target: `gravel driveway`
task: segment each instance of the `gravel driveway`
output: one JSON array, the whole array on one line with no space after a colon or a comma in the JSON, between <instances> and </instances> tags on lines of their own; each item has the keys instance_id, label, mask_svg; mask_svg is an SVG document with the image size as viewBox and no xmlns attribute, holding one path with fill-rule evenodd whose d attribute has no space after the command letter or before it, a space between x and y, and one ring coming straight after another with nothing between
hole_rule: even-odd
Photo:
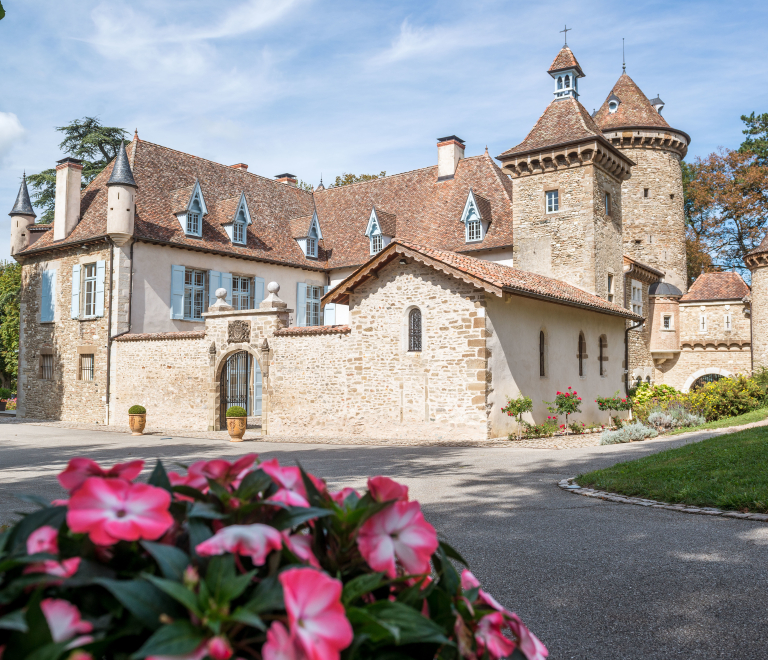
<instances>
[{"instance_id":1,"label":"gravel driveway","mask_svg":"<svg viewBox=\"0 0 768 660\"><path fill-rule=\"evenodd\" d=\"M556 487L559 479L692 441L684 437L626 445L558 450L484 447L382 447L249 442L238 444L194 438L133 437L126 434L4 422L0 427L0 522L12 521L14 512L28 507L12 494L32 492L51 498L62 496L54 475L74 456L84 455L105 463L144 457L150 470L157 457L167 465L214 457L233 458L251 451L286 462L299 460L307 469L325 477L332 487L363 486L367 475L384 474L406 482L439 532L466 556L481 583L505 605L518 613L549 648L552 660L566 659L736 658L762 660L768 656L768 630L765 625L768 596L768 524L715 517L697 516L576 497Z\"/></svg>"}]
</instances>

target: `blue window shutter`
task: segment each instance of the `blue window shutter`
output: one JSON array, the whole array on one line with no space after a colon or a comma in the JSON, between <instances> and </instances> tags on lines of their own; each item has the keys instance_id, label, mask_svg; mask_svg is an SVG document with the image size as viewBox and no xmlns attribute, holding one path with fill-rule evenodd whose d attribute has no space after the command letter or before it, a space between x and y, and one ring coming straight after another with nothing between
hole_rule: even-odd
<instances>
[{"instance_id":1,"label":"blue window shutter","mask_svg":"<svg viewBox=\"0 0 768 660\"><path fill-rule=\"evenodd\" d=\"M79 318L80 311L81 267L79 264L73 265L72 280L71 311L71 318L75 319Z\"/></svg>"},{"instance_id":2,"label":"blue window shutter","mask_svg":"<svg viewBox=\"0 0 768 660\"><path fill-rule=\"evenodd\" d=\"M222 284L221 283L222 273L218 271L211 270L209 273L209 306L211 306L215 303L217 299L215 293L218 288L221 288Z\"/></svg>"},{"instance_id":3,"label":"blue window shutter","mask_svg":"<svg viewBox=\"0 0 768 660\"><path fill-rule=\"evenodd\" d=\"M297 288L296 324L297 326L306 327L306 309L307 285L304 283L298 283Z\"/></svg>"},{"instance_id":4,"label":"blue window shutter","mask_svg":"<svg viewBox=\"0 0 768 660\"><path fill-rule=\"evenodd\" d=\"M325 305L324 310L324 325L335 325L335 304L329 304L331 303ZM324 286L324 294L327 294L331 286Z\"/></svg>"},{"instance_id":5,"label":"blue window shutter","mask_svg":"<svg viewBox=\"0 0 768 660\"><path fill-rule=\"evenodd\" d=\"M42 292L41 299L40 322L50 322L54 321L55 311L55 270L47 270L42 272Z\"/></svg>"},{"instance_id":6,"label":"blue window shutter","mask_svg":"<svg viewBox=\"0 0 768 660\"><path fill-rule=\"evenodd\" d=\"M102 260L97 262L96 267L95 315L98 317L104 317L105 297L105 261Z\"/></svg>"},{"instance_id":7,"label":"blue window shutter","mask_svg":"<svg viewBox=\"0 0 768 660\"><path fill-rule=\"evenodd\" d=\"M227 294L226 301L228 305L232 305L232 275L229 273L221 273L221 286L227 290Z\"/></svg>"},{"instance_id":8,"label":"blue window shutter","mask_svg":"<svg viewBox=\"0 0 768 660\"><path fill-rule=\"evenodd\" d=\"M254 303L256 307L264 300L265 296L265 279L257 276L254 280Z\"/></svg>"},{"instance_id":9,"label":"blue window shutter","mask_svg":"<svg viewBox=\"0 0 768 660\"><path fill-rule=\"evenodd\" d=\"M185 266L172 265L171 299L170 314L170 319L183 319L184 311L184 288Z\"/></svg>"}]
</instances>

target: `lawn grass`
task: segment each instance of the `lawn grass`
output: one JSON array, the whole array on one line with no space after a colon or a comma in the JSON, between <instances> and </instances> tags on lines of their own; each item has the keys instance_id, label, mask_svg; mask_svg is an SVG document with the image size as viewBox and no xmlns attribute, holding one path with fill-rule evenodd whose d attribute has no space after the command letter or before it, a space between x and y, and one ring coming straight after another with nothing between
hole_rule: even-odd
<instances>
[{"instance_id":1,"label":"lawn grass","mask_svg":"<svg viewBox=\"0 0 768 660\"><path fill-rule=\"evenodd\" d=\"M665 432L665 436L685 433L696 430L702 430L724 428L762 421L768 418L768 408L762 408L738 416L730 417L711 422L708 422L700 426L679 428L669 432Z\"/></svg>"},{"instance_id":2,"label":"lawn grass","mask_svg":"<svg viewBox=\"0 0 768 660\"><path fill-rule=\"evenodd\" d=\"M723 509L764 513L768 512L768 427L756 427L731 434L719 436L585 474L575 479L580 486L673 503L715 507Z\"/></svg>"}]
</instances>

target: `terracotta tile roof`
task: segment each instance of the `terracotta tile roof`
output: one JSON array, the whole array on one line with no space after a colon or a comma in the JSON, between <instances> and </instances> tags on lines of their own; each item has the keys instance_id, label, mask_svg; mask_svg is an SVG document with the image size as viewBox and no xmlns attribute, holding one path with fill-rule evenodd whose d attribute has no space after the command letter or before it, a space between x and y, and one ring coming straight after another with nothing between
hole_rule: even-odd
<instances>
[{"instance_id":1,"label":"terracotta tile roof","mask_svg":"<svg viewBox=\"0 0 768 660\"><path fill-rule=\"evenodd\" d=\"M502 153L498 158L500 159L525 152L538 150L578 140L599 137L602 141L602 132L583 105L575 99L568 97L555 100L551 102L527 136L520 144Z\"/></svg>"},{"instance_id":2,"label":"terracotta tile roof","mask_svg":"<svg viewBox=\"0 0 768 660\"><path fill-rule=\"evenodd\" d=\"M279 329L274 332L274 336L308 336L334 334L346 334L351 332L351 327L343 325L334 325L332 326L311 326L305 327L295 326Z\"/></svg>"},{"instance_id":3,"label":"terracotta tile roof","mask_svg":"<svg viewBox=\"0 0 768 660\"><path fill-rule=\"evenodd\" d=\"M184 331L182 332L150 333L138 333L121 335L114 340L120 342L141 341L183 340L186 339L202 339L206 336L204 331Z\"/></svg>"},{"instance_id":4,"label":"terracotta tile roof","mask_svg":"<svg viewBox=\"0 0 768 660\"><path fill-rule=\"evenodd\" d=\"M595 115L595 121L602 131L622 127L649 127L670 128L669 124L653 107L648 99L631 78L624 72L614 86L611 92ZM620 101L618 108L615 113L610 113L608 105L611 95L615 95Z\"/></svg>"},{"instance_id":5,"label":"terracotta tile roof","mask_svg":"<svg viewBox=\"0 0 768 660\"><path fill-rule=\"evenodd\" d=\"M569 47L566 44L557 55L548 70L549 73L553 73L559 71L570 68L577 68L580 77L585 77L585 76L575 56Z\"/></svg>"},{"instance_id":6,"label":"terracotta tile roof","mask_svg":"<svg viewBox=\"0 0 768 660\"><path fill-rule=\"evenodd\" d=\"M381 210L380 220L392 235L450 250L508 247L512 244L512 183L487 154L460 160L454 179L437 182L437 165L375 180L316 191L314 195L298 188L135 138L126 149L137 187L136 199L135 237L142 240L320 270L360 265L369 259L370 245L365 233L372 207ZM24 254L101 239L106 235L107 187L113 164L108 165L81 194L81 220L67 239L53 243L53 232L45 233ZM483 241L467 246L460 218L470 189L487 201L493 222ZM197 180L209 212L202 221L202 238L187 237L174 213L185 209ZM247 231L247 246L233 245L222 225L230 222L243 191L253 220ZM298 226L311 218L316 203L322 236L317 260L305 257L294 237L306 231Z\"/></svg>"},{"instance_id":7,"label":"terracotta tile roof","mask_svg":"<svg viewBox=\"0 0 768 660\"><path fill-rule=\"evenodd\" d=\"M396 214L388 213L377 208L376 213L382 234L385 236L393 237L397 235L397 231Z\"/></svg>"},{"instance_id":8,"label":"terracotta tile roof","mask_svg":"<svg viewBox=\"0 0 768 660\"><path fill-rule=\"evenodd\" d=\"M750 293L749 287L738 273L732 272L712 272L699 275L684 296L680 299L681 303L690 302L720 300L741 300Z\"/></svg>"},{"instance_id":9,"label":"terracotta tile roof","mask_svg":"<svg viewBox=\"0 0 768 660\"><path fill-rule=\"evenodd\" d=\"M291 233L294 238L304 238L308 236L311 223L314 216L315 215L312 214L306 215L296 218L292 218L290 221Z\"/></svg>"},{"instance_id":10,"label":"terracotta tile roof","mask_svg":"<svg viewBox=\"0 0 768 660\"><path fill-rule=\"evenodd\" d=\"M370 243L365 234L372 206L396 217L396 238L447 250L464 251L512 246L512 183L487 154L460 160L454 178L437 182L437 165L430 167L361 183L346 185L315 192L318 215L328 256L327 265L332 268L361 265L370 259ZM460 221L470 189L489 203L482 213L489 213L493 221L482 242L466 245L465 228Z\"/></svg>"},{"instance_id":11,"label":"terracotta tile roof","mask_svg":"<svg viewBox=\"0 0 768 660\"><path fill-rule=\"evenodd\" d=\"M440 250L398 239L391 243L365 265L340 283L323 298L322 303L341 302L348 297L347 285L356 280L365 279L371 269L381 267L381 263L397 258L397 254L405 254L434 267L436 263L449 267L440 269L456 277L468 276L467 280L478 285L486 284L488 289L499 295L504 291L527 297L531 297L637 320L643 318L622 307L559 280L450 251ZM420 254L428 259L419 259Z\"/></svg>"}]
</instances>

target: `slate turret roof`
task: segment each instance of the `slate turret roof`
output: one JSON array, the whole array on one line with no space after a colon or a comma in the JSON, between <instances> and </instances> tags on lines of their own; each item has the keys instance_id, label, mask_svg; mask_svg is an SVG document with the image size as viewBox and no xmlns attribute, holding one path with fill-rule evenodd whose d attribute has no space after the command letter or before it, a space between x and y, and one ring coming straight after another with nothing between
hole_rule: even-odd
<instances>
[{"instance_id":1,"label":"slate turret roof","mask_svg":"<svg viewBox=\"0 0 768 660\"><path fill-rule=\"evenodd\" d=\"M133 175L126 152L124 142L121 143L114 161L112 172L107 185L124 185L137 187Z\"/></svg>"},{"instance_id":2,"label":"slate turret roof","mask_svg":"<svg viewBox=\"0 0 768 660\"><path fill-rule=\"evenodd\" d=\"M24 215L36 217L36 215L31 204L25 174L24 174L15 203L12 210L8 215Z\"/></svg>"}]
</instances>

